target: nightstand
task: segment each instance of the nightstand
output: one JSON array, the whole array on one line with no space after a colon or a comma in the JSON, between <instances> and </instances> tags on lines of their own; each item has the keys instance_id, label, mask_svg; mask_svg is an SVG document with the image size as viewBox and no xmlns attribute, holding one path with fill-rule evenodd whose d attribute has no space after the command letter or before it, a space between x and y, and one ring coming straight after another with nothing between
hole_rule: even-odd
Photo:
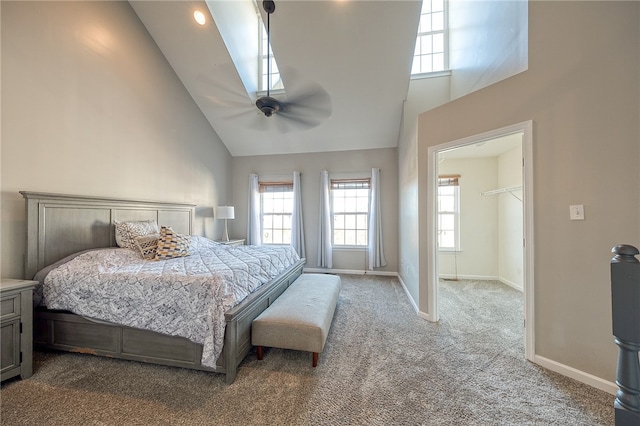
<instances>
[{"instance_id":1,"label":"nightstand","mask_svg":"<svg viewBox=\"0 0 640 426\"><path fill-rule=\"evenodd\" d=\"M245 244L245 239L229 239L231 240L227 241L216 240L216 242L227 245L236 246L240 246Z\"/></svg>"},{"instance_id":2,"label":"nightstand","mask_svg":"<svg viewBox=\"0 0 640 426\"><path fill-rule=\"evenodd\" d=\"M33 338L33 290L38 281L8 279L2 278L0 282L0 303L1 339L2 345L1 349L0 376L0 381L19 375L24 379L31 377L33 362L32 356Z\"/></svg>"}]
</instances>

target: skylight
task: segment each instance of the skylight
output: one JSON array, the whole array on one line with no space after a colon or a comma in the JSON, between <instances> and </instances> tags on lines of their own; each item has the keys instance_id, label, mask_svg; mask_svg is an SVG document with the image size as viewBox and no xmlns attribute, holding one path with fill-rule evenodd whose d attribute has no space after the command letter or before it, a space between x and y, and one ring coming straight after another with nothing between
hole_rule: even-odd
<instances>
[{"instance_id":1,"label":"skylight","mask_svg":"<svg viewBox=\"0 0 640 426\"><path fill-rule=\"evenodd\" d=\"M447 21L446 0L423 0L419 26L416 42L411 74L414 76L437 72L444 71L448 68L447 39Z\"/></svg>"},{"instance_id":2,"label":"skylight","mask_svg":"<svg viewBox=\"0 0 640 426\"><path fill-rule=\"evenodd\" d=\"M259 47L259 58L260 56L258 73L259 79L259 91L267 91L269 84L269 70L271 75L271 85L268 90L284 90L284 86L280 74L272 49L268 41L268 34L264 22L259 14L259 34L260 38Z\"/></svg>"}]
</instances>

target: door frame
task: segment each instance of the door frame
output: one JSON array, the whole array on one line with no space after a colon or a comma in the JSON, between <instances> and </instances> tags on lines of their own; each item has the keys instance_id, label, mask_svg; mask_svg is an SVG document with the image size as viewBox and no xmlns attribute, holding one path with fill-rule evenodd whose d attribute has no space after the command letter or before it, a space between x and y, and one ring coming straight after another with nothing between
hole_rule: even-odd
<instances>
[{"instance_id":1,"label":"door frame","mask_svg":"<svg viewBox=\"0 0 640 426\"><path fill-rule=\"evenodd\" d=\"M522 133L522 147L523 169L522 180L523 186L523 289L525 339L524 344L526 360L533 361L535 353L534 315L535 311L534 290L534 221L533 196L533 122L530 120L479 134L452 141L428 148L427 202L427 268L429 272L427 277L428 319L434 322L439 321L438 302L439 275L438 266L437 233L437 184L438 154L443 151L477 143L516 133Z\"/></svg>"}]
</instances>

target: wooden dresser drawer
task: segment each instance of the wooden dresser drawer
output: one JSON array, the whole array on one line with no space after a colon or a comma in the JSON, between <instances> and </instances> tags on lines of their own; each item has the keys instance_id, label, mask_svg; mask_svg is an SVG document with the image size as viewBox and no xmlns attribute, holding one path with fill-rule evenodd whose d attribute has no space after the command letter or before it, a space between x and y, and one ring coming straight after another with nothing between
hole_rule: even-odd
<instances>
[{"instance_id":1,"label":"wooden dresser drawer","mask_svg":"<svg viewBox=\"0 0 640 426\"><path fill-rule=\"evenodd\" d=\"M0 364L0 382L18 375L24 379L31 377L32 373L32 353L33 339L32 330L33 316L32 312L33 306L33 290L37 282L28 280L4 279L0 279L0 327L1 331Z\"/></svg>"},{"instance_id":2,"label":"wooden dresser drawer","mask_svg":"<svg viewBox=\"0 0 640 426\"><path fill-rule=\"evenodd\" d=\"M3 297L0 303L0 320L7 320L16 317L20 317L20 311L21 297L20 293L9 296Z\"/></svg>"}]
</instances>

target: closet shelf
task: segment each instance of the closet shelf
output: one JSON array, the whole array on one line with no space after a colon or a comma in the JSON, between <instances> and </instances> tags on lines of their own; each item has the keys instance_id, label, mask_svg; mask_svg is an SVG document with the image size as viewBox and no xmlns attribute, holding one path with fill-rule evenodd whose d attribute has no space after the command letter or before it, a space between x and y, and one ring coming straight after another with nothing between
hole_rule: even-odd
<instances>
[{"instance_id":1,"label":"closet shelf","mask_svg":"<svg viewBox=\"0 0 640 426\"><path fill-rule=\"evenodd\" d=\"M517 185L519 186L516 186L501 188L493 190L483 192L480 194L484 196L487 195L495 195L503 193L508 193L512 195L519 200L521 201L523 200L516 195L512 192L522 190L522 185Z\"/></svg>"}]
</instances>

